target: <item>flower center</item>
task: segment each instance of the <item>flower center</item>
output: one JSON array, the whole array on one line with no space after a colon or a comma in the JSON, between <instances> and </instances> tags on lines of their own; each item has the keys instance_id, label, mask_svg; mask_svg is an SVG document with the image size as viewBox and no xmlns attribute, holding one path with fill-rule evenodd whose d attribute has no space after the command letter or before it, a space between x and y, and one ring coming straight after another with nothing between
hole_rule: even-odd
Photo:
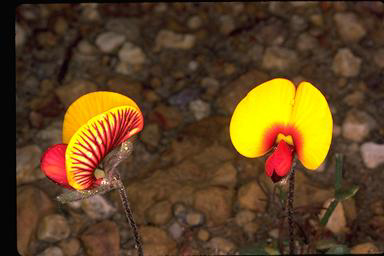
<instances>
[{"instance_id":1,"label":"flower center","mask_svg":"<svg viewBox=\"0 0 384 256\"><path fill-rule=\"evenodd\" d=\"M278 182L288 174L291 168L294 148L285 141L284 138L281 138L278 143L277 147L273 152L268 158L265 165L266 174L271 178L273 182ZM291 137L290 135L285 137Z\"/></svg>"}]
</instances>

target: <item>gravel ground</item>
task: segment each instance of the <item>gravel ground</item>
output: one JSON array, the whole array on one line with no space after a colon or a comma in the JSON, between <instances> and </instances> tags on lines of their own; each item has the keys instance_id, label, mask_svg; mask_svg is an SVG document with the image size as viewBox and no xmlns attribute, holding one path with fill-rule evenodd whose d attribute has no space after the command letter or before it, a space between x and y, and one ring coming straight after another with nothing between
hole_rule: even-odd
<instances>
[{"instance_id":1,"label":"gravel ground","mask_svg":"<svg viewBox=\"0 0 384 256\"><path fill-rule=\"evenodd\" d=\"M287 240L287 232L280 225L283 210L272 198L272 183L265 178L263 159L245 159L235 151L229 139L228 127L231 114L239 100L254 86L276 77L285 77L297 84L303 80L311 82L327 96L333 116L334 124L332 147L325 162L317 171L310 172L300 167L297 173L295 200L298 221L310 242L318 227L319 207L326 205L333 196L335 153L344 154L344 183L358 185L360 189L355 197L339 204L328 226L325 237L347 246L354 252L384 251L384 128L384 4L380 2L307 2L214 3L55 4L25 4L17 7L15 27L16 71L17 248L21 255L135 255L130 229L125 221L117 191L61 206L54 197L65 191L43 176L39 167L40 156L50 145L61 142L61 127L66 108L78 97L89 92L101 90L115 91L133 98L141 108L145 119L144 130L139 134L132 157L120 169L143 240L145 253L151 255L233 254L252 243L264 243L271 247L278 241ZM300 248L304 248L303 237L297 233Z\"/></svg>"}]
</instances>

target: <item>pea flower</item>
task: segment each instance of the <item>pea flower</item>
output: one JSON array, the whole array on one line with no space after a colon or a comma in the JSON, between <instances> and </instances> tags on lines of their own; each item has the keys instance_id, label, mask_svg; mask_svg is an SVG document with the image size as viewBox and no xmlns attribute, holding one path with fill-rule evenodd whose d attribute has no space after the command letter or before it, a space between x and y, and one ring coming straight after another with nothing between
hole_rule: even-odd
<instances>
[{"instance_id":1,"label":"pea flower","mask_svg":"<svg viewBox=\"0 0 384 256\"><path fill-rule=\"evenodd\" d=\"M63 124L62 143L51 146L43 153L41 160L41 169L48 178L54 182L66 188L80 191L93 189L101 184L104 178L96 175L95 171L105 156L115 148L123 143L143 129L143 117L139 108L133 100L123 95L113 92L99 91L84 95L71 104L65 114Z\"/></svg>"},{"instance_id":2,"label":"pea flower","mask_svg":"<svg viewBox=\"0 0 384 256\"><path fill-rule=\"evenodd\" d=\"M232 143L238 152L246 157L253 158L262 156L272 150L272 154L267 158L265 166L266 175L270 177L273 182L277 182L286 176L291 169L294 153L304 167L311 170L318 168L324 160L329 150L332 137L333 119L327 101L320 91L308 82L301 82L297 87L288 79L276 78L255 87L244 97L236 107L233 113L230 124L230 135Z\"/></svg>"}]
</instances>

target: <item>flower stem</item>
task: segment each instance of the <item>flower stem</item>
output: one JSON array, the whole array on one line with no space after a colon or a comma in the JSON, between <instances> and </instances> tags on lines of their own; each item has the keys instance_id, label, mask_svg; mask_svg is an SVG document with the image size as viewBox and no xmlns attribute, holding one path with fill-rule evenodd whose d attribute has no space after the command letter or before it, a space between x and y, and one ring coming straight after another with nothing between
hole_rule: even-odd
<instances>
[{"instance_id":1,"label":"flower stem","mask_svg":"<svg viewBox=\"0 0 384 256\"><path fill-rule=\"evenodd\" d=\"M294 241L294 228L293 213L294 215L293 209L294 193L295 171L296 159L294 158L289 178L288 198L288 208L287 206L288 212L288 221L289 241L289 250L291 255L294 254L295 250Z\"/></svg>"}]
</instances>

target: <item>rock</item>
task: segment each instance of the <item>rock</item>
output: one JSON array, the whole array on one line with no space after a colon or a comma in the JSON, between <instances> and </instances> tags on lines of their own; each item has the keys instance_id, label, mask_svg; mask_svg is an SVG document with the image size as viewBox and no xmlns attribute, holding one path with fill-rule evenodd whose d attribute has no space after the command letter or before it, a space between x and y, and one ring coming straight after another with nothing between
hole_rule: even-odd
<instances>
[{"instance_id":1,"label":"rock","mask_svg":"<svg viewBox=\"0 0 384 256\"><path fill-rule=\"evenodd\" d=\"M81 6L81 12L82 16L85 20L92 21L97 21L100 19L100 15L98 9L98 3L82 3Z\"/></svg>"},{"instance_id":2,"label":"rock","mask_svg":"<svg viewBox=\"0 0 384 256\"><path fill-rule=\"evenodd\" d=\"M186 50L192 48L195 44L195 40L196 42L195 36L192 34L179 34L169 30L161 30L157 35L155 42L155 47L154 51L158 51L162 49L162 48L179 49Z\"/></svg>"},{"instance_id":3,"label":"rock","mask_svg":"<svg viewBox=\"0 0 384 256\"><path fill-rule=\"evenodd\" d=\"M147 125L146 126L140 134L140 136L141 140L147 145L151 147L155 147L159 146L159 142L161 137L161 135L159 127L156 123L151 123Z\"/></svg>"},{"instance_id":4,"label":"rock","mask_svg":"<svg viewBox=\"0 0 384 256\"><path fill-rule=\"evenodd\" d=\"M202 213L195 211L192 211L188 212L185 219L187 224L190 226L194 227L198 226L203 225L204 221L204 215Z\"/></svg>"},{"instance_id":5,"label":"rock","mask_svg":"<svg viewBox=\"0 0 384 256\"><path fill-rule=\"evenodd\" d=\"M168 102L172 105L176 106L180 108L183 108L187 106L189 102L193 101L194 100L199 96L199 92L197 88L192 87L188 87L183 89L169 97Z\"/></svg>"},{"instance_id":6,"label":"rock","mask_svg":"<svg viewBox=\"0 0 384 256\"><path fill-rule=\"evenodd\" d=\"M137 81L134 81L123 76L123 77L118 76L110 79L106 82L110 90L118 93L122 94L131 98L136 102L140 102L142 99L143 95L143 87L141 83Z\"/></svg>"},{"instance_id":7,"label":"rock","mask_svg":"<svg viewBox=\"0 0 384 256\"><path fill-rule=\"evenodd\" d=\"M286 71L287 70L297 65L298 59L297 55L294 51L287 48L285 48L277 46L271 46L273 47L268 47L265 52L262 61L262 67L268 70Z\"/></svg>"},{"instance_id":8,"label":"rock","mask_svg":"<svg viewBox=\"0 0 384 256\"><path fill-rule=\"evenodd\" d=\"M200 83L201 85L205 90L205 92L203 96L206 97L203 99L211 100L215 94L216 94L219 89L220 86L218 81L215 79L211 77L204 77L201 81Z\"/></svg>"},{"instance_id":9,"label":"rock","mask_svg":"<svg viewBox=\"0 0 384 256\"><path fill-rule=\"evenodd\" d=\"M258 44L253 44L248 51L248 55L252 61L257 63L261 62L263 56L264 48L262 45Z\"/></svg>"},{"instance_id":10,"label":"rock","mask_svg":"<svg viewBox=\"0 0 384 256\"><path fill-rule=\"evenodd\" d=\"M365 112L356 110L352 110L347 113L347 114L342 125L342 136L347 139L351 140L355 142L360 142L362 141L369 135L370 131L376 127L376 122L370 115Z\"/></svg>"},{"instance_id":11,"label":"rock","mask_svg":"<svg viewBox=\"0 0 384 256\"><path fill-rule=\"evenodd\" d=\"M230 188L235 186L237 181L237 172L235 168L232 163L228 162L223 164L215 171L215 172L212 179L212 184L217 185L226 186Z\"/></svg>"},{"instance_id":12,"label":"rock","mask_svg":"<svg viewBox=\"0 0 384 256\"><path fill-rule=\"evenodd\" d=\"M40 159L42 155L42 150L36 145L28 145L21 148L16 148L16 181L18 185L35 181L46 177L40 169Z\"/></svg>"},{"instance_id":13,"label":"rock","mask_svg":"<svg viewBox=\"0 0 384 256\"><path fill-rule=\"evenodd\" d=\"M212 237L207 244L207 247L212 250L214 255L228 255L234 253L235 248L236 250L236 245L231 241L227 239L220 237Z\"/></svg>"},{"instance_id":14,"label":"rock","mask_svg":"<svg viewBox=\"0 0 384 256\"><path fill-rule=\"evenodd\" d=\"M176 244L174 240L169 237L165 231L161 229L156 227L146 226L142 226L139 231L141 235L143 244L144 255L172 255L176 254Z\"/></svg>"},{"instance_id":15,"label":"rock","mask_svg":"<svg viewBox=\"0 0 384 256\"><path fill-rule=\"evenodd\" d=\"M81 205L82 210L86 213L89 218L96 220L101 220L109 218L116 212L116 208L111 205L102 195L98 194L97 194L93 196L82 200Z\"/></svg>"},{"instance_id":16,"label":"rock","mask_svg":"<svg viewBox=\"0 0 384 256\"><path fill-rule=\"evenodd\" d=\"M81 234L80 238L84 246L85 251L87 255L100 256L111 255L118 256L120 248L120 242L119 231L117 225L113 222L109 220L105 220L89 227Z\"/></svg>"},{"instance_id":17,"label":"rock","mask_svg":"<svg viewBox=\"0 0 384 256\"><path fill-rule=\"evenodd\" d=\"M78 255L79 251L80 251L81 247L80 241L76 238L70 238L68 239L67 239L60 241L59 246L62 250L65 256L74 256Z\"/></svg>"},{"instance_id":18,"label":"rock","mask_svg":"<svg viewBox=\"0 0 384 256\"><path fill-rule=\"evenodd\" d=\"M220 29L219 27L221 33L225 35L229 35L235 28L235 23L233 19L230 15L224 15L219 18L220 25Z\"/></svg>"},{"instance_id":19,"label":"rock","mask_svg":"<svg viewBox=\"0 0 384 256\"><path fill-rule=\"evenodd\" d=\"M344 233L349 230L346 226L347 224L345 215L343 207L341 203L338 203L335 209L329 219L327 225L326 223L326 228L336 235ZM319 215L319 219L321 219L324 215L326 210L334 199L332 198L326 201L323 206L324 210L321 211Z\"/></svg>"},{"instance_id":20,"label":"rock","mask_svg":"<svg viewBox=\"0 0 384 256\"><path fill-rule=\"evenodd\" d=\"M74 80L74 81L59 87L55 90L56 95L58 96L60 100L65 106L67 108L69 107L71 103L72 103L81 96L91 92L93 92L97 90L97 86L93 83L89 81L81 80Z\"/></svg>"},{"instance_id":21,"label":"rock","mask_svg":"<svg viewBox=\"0 0 384 256\"><path fill-rule=\"evenodd\" d=\"M202 25L203 24L202 19L197 15L193 15L195 16L190 17L187 22L187 26L191 29L194 30L199 29Z\"/></svg>"},{"instance_id":22,"label":"rock","mask_svg":"<svg viewBox=\"0 0 384 256\"><path fill-rule=\"evenodd\" d=\"M54 29L55 33L59 35L63 35L67 32L68 28L68 24L65 18L61 16L59 16L56 20L54 24Z\"/></svg>"},{"instance_id":23,"label":"rock","mask_svg":"<svg viewBox=\"0 0 384 256\"><path fill-rule=\"evenodd\" d=\"M290 26L292 30L297 31L301 31L305 30L308 26L308 24L306 20L301 16L297 15L293 15L290 20Z\"/></svg>"},{"instance_id":24,"label":"rock","mask_svg":"<svg viewBox=\"0 0 384 256\"><path fill-rule=\"evenodd\" d=\"M119 51L118 55L120 60L123 62L133 65L141 65L145 63L146 61L146 56L140 47L139 47L135 45L130 42L125 42L122 47Z\"/></svg>"},{"instance_id":25,"label":"rock","mask_svg":"<svg viewBox=\"0 0 384 256\"><path fill-rule=\"evenodd\" d=\"M105 53L111 53L121 46L124 42L126 38L125 35L114 32L105 32L97 36L95 43L100 50Z\"/></svg>"},{"instance_id":26,"label":"rock","mask_svg":"<svg viewBox=\"0 0 384 256\"><path fill-rule=\"evenodd\" d=\"M140 29L135 18L125 17L111 17L107 22L105 28L109 31L124 35L127 41L133 42L137 42L140 38Z\"/></svg>"},{"instance_id":27,"label":"rock","mask_svg":"<svg viewBox=\"0 0 384 256\"><path fill-rule=\"evenodd\" d=\"M384 144L379 144L372 142L366 142L361 145L360 150L362 157L364 162L367 167L372 169L377 167L384 163Z\"/></svg>"},{"instance_id":28,"label":"rock","mask_svg":"<svg viewBox=\"0 0 384 256\"><path fill-rule=\"evenodd\" d=\"M36 239L34 235L37 228L38 220L43 216L47 214L53 213L54 209L54 205L47 195L42 191L34 187L29 185L25 185L17 189L16 204L17 202L17 248L18 252L22 255L28 255L29 253L28 247L31 242Z\"/></svg>"},{"instance_id":29,"label":"rock","mask_svg":"<svg viewBox=\"0 0 384 256\"><path fill-rule=\"evenodd\" d=\"M227 85L220 95L217 100L217 104L221 109L223 111L227 114L232 114L236 106L241 100L241 99L245 97L248 92L256 86L266 81L270 78L267 74L256 69L249 71Z\"/></svg>"},{"instance_id":30,"label":"rock","mask_svg":"<svg viewBox=\"0 0 384 256\"><path fill-rule=\"evenodd\" d=\"M371 204L370 207L372 211L373 214L376 215L384 215L384 201L382 198L380 201L380 199L376 201Z\"/></svg>"},{"instance_id":31,"label":"rock","mask_svg":"<svg viewBox=\"0 0 384 256\"><path fill-rule=\"evenodd\" d=\"M354 13L347 12L343 12L341 13L336 13L334 16L334 21L335 21L338 32L341 37L343 41L349 43L358 42L366 35L366 31L364 27L360 22L358 18Z\"/></svg>"},{"instance_id":32,"label":"rock","mask_svg":"<svg viewBox=\"0 0 384 256\"><path fill-rule=\"evenodd\" d=\"M365 98L364 93L363 93L360 91L356 91L352 93L347 95L343 100L348 106L355 107L363 103Z\"/></svg>"},{"instance_id":33,"label":"rock","mask_svg":"<svg viewBox=\"0 0 384 256\"><path fill-rule=\"evenodd\" d=\"M200 99L196 99L198 100L191 101L189 104L189 108L192 112L196 120L200 120L210 115L211 110L210 109L210 104L209 104L205 102Z\"/></svg>"},{"instance_id":34,"label":"rock","mask_svg":"<svg viewBox=\"0 0 384 256\"><path fill-rule=\"evenodd\" d=\"M204 213L207 219L207 226L218 225L222 224L231 216L232 202L233 194L231 190L226 189L218 187L209 187L204 189L198 190L195 195L194 207Z\"/></svg>"},{"instance_id":35,"label":"rock","mask_svg":"<svg viewBox=\"0 0 384 256\"><path fill-rule=\"evenodd\" d=\"M96 55L97 51L97 48L87 40L85 38L78 43L77 48L76 48L79 53L85 55L91 56L92 55Z\"/></svg>"},{"instance_id":36,"label":"rock","mask_svg":"<svg viewBox=\"0 0 384 256\"><path fill-rule=\"evenodd\" d=\"M15 25L15 47L18 48L23 46L26 40L27 36L27 34L25 30L21 25L16 22Z\"/></svg>"},{"instance_id":37,"label":"rock","mask_svg":"<svg viewBox=\"0 0 384 256\"><path fill-rule=\"evenodd\" d=\"M178 240L183 234L185 229L179 222L175 221L168 227L168 232L170 235L174 240Z\"/></svg>"},{"instance_id":38,"label":"rock","mask_svg":"<svg viewBox=\"0 0 384 256\"><path fill-rule=\"evenodd\" d=\"M38 256L64 256L64 254L60 247L54 246L52 246L47 248L42 252L37 255Z\"/></svg>"},{"instance_id":39,"label":"rock","mask_svg":"<svg viewBox=\"0 0 384 256\"><path fill-rule=\"evenodd\" d=\"M36 38L39 45L45 48L49 48L54 46L57 45L58 39L56 35L50 31L45 31L47 32L41 32L37 34Z\"/></svg>"},{"instance_id":40,"label":"rock","mask_svg":"<svg viewBox=\"0 0 384 256\"><path fill-rule=\"evenodd\" d=\"M237 198L240 208L248 209L249 210L253 210L257 212L264 212L265 210L267 197L261 188L256 181L251 181L246 184L241 186L239 189L238 193Z\"/></svg>"},{"instance_id":41,"label":"rock","mask_svg":"<svg viewBox=\"0 0 384 256\"><path fill-rule=\"evenodd\" d=\"M235 217L235 222L238 226L243 227L247 226L250 223L256 218L256 214L252 211L248 210L242 210L238 212Z\"/></svg>"},{"instance_id":42,"label":"rock","mask_svg":"<svg viewBox=\"0 0 384 256\"><path fill-rule=\"evenodd\" d=\"M153 224L156 225L163 225L167 223L171 218L172 214L172 206L170 202L166 201L161 201L151 206L147 211L147 218L148 222Z\"/></svg>"},{"instance_id":43,"label":"rock","mask_svg":"<svg viewBox=\"0 0 384 256\"><path fill-rule=\"evenodd\" d=\"M318 47L318 43L317 39L308 33L302 33L298 38L296 44L296 48L300 51L304 52L305 51L309 51L317 48Z\"/></svg>"},{"instance_id":44,"label":"rock","mask_svg":"<svg viewBox=\"0 0 384 256\"><path fill-rule=\"evenodd\" d=\"M68 223L64 216L63 216L59 214L51 214L53 215L48 215L43 218L40 222L38 227L37 236L39 240L42 240L48 242L56 242L65 239L69 236L71 231Z\"/></svg>"},{"instance_id":45,"label":"rock","mask_svg":"<svg viewBox=\"0 0 384 256\"><path fill-rule=\"evenodd\" d=\"M333 60L332 67L333 72L337 75L344 77L354 77L358 75L360 71L360 68L362 61L359 57L357 57L352 53L350 49L346 48L343 48L338 50Z\"/></svg>"},{"instance_id":46,"label":"rock","mask_svg":"<svg viewBox=\"0 0 384 256\"><path fill-rule=\"evenodd\" d=\"M62 143L62 127L63 123L60 119L60 121L52 122L50 125L43 129L38 132L35 137L37 141L39 141L40 144L42 148L46 149L52 145Z\"/></svg>"},{"instance_id":47,"label":"rock","mask_svg":"<svg viewBox=\"0 0 384 256\"><path fill-rule=\"evenodd\" d=\"M40 129L43 127L44 123L44 118L40 113L33 111L32 110L29 114L29 119L31 126L35 128Z\"/></svg>"},{"instance_id":48,"label":"rock","mask_svg":"<svg viewBox=\"0 0 384 256\"><path fill-rule=\"evenodd\" d=\"M208 240L210 237L210 233L205 229L200 229L197 234L197 238L202 241L208 241Z\"/></svg>"},{"instance_id":49,"label":"rock","mask_svg":"<svg viewBox=\"0 0 384 256\"><path fill-rule=\"evenodd\" d=\"M373 59L377 66L382 69L384 68L384 48L381 48L376 51L375 52L374 57L373 55Z\"/></svg>"},{"instance_id":50,"label":"rock","mask_svg":"<svg viewBox=\"0 0 384 256\"><path fill-rule=\"evenodd\" d=\"M172 129L177 127L181 124L182 120L182 116L180 112L177 108L161 104L157 106L156 106L150 116L149 119L154 121L158 123L160 127L166 130Z\"/></svg>"},{"instance_id":51,"label":"rock","mask_svg":"<svg viewBox=\"0 0 384 256\"><path fill-rule=\"evenodd\" d=\"M375 254L380 253L379 249L372 243L371 242L367 242L365 243L359 244L352 247L350 251L351 254Z\"/></svg>"}]
</instances>

